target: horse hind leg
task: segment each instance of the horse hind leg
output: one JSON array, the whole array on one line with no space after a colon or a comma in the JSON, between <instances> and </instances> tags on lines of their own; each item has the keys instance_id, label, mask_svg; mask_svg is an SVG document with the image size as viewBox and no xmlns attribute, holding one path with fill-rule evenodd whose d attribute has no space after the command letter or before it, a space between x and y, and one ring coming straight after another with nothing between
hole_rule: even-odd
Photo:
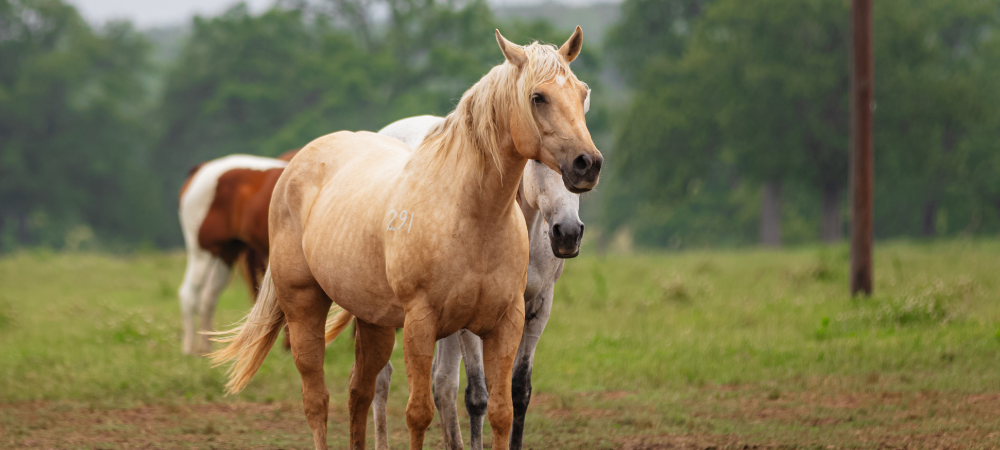
<instances>
[{"instance_id":1,"label":"horse hind leg","mask_svg":"<svg viewBox=\"0 0 1000 450\"><path fill-rule=\"evenodd\" d=\"M356 320L357 334L355 342L355 360L350 379L350 386L348 406L350 417L350 449L365 449L368 410L375 396L378 377L388 366L395 338L395 330L391 327L382 327L367 323L361 320Z\"/></svg>"},{"instance_id":2,"label":"horse hind leg","mask_svg":"<svg viewBox=\"0 0 1000 450\"><path fill-rule=\"evenodd\" d=\"M199 314L201 318L201 332L209 332L213 331L213 320L218 300L228 283L231 272L231 267L222 260L214 257L207 270L206 280L202 289L199 304ZM208 334L202 334L199 339L200 343L200 350L201 354L207 354L211 352L212 348L212 343Z\"/></svg>"},{"instance_id":3,"label":"horse hind leg","mask_svg":"<svg viewBox=\"0 0 1000 450\"><path fill-rule=\"evenodd\" d=\"M491 332L483 337L483 353L484 371L489 397L487 411L493 436L493 449L507 449L513 420L513 409L511 393L511 379L512 369L520 341L524 320L524 303L519 299L512 302L508 310Z\"/></svg>"},{"instance_id":4,"label":"horse hind leg","mask_svg":"<svg viewBox=\"0 0 1000 450\"><path fill-rule=\"evenodd\" d=\"M312 431L316 450L327 450L327 425L329 394L325 384L323 363L325 354L325 342L324 337L326 317L332 302L317 284L313 284L306 287L277 286L279 304L287 319L293 359L301 377L303 404L306 417Z\"/></svg>"},{"instance_id":5,"label":"horse hind leg","mask_svg":"<svg viewBox=\"0 0 1000 450\"><path fill-rule=\"evenodd\" d=\"M391 376L393 369L391 362L388 362L380 372L376 380L376 390L373 402L373 410L375 429L375 440L376 450L389 450L387 415L387 400L390 388L391 380Z\"/></svg>"},{"instance_id":6,"label":"horse hind leg","mask_svg":"<svg viewBox=\"0 0 1000 450\"><path fill-rule=\"evenodd\" d=\"M450 450L460 450L464 448L459 423L457 407L457 395L459 387L459 372L462 355L462 350L458 331L438 342L432 366L433 386L434 401L441 418L445 449Z\"/></svg>"},{"instance_id":7,"label":"horse hind leg","mask_svg":"<svg viewBox=\"0 0 1000 450\"><path fill-rule=\"evenodd\" d=\"M198 354L198 341L196 332L195 323L200 297L209 275L210 269L218 259L209 252L199 248L188 247L188 261L183 281L178 291L182 317L182 353L187 354Z\"/></svg>"}]
</instances>

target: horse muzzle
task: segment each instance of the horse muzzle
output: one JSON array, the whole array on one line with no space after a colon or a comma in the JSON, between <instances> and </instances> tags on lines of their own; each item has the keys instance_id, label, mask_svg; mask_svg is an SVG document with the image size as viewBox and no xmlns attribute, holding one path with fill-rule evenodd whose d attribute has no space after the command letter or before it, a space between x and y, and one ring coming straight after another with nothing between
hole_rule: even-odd
<instances>
[{"instance_id":1,"label":"horse muzzle","mask_svg":"<svg viewBox=\"0 0 1000 450\"><path fill-rule=\"evenodd\" d=\"M565 187L572 193L579 194L592 190L598 183L601 169L603 162L603 156L598 153L595 155L584 153L573 159L570 164L564 164L561 168L561 173Z\"/></svg>"},{"instance_id":2,"label":"horse muzzle","mask_svg":"<svg viewBox=\"0 0 1000 450\"><path fill-rule=\"evenodd\" d=\"M584 224L578 220L552 224L549 234L551 246L554 256L565 259L578 256L584 230Z\"/></svg>"}]
</instances>

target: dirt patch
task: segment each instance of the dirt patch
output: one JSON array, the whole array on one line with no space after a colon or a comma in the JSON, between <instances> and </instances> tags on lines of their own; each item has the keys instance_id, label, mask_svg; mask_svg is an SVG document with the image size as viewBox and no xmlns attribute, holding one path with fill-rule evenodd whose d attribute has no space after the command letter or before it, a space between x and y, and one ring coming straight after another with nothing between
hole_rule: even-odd
<instances>
[{"instance_id":1,"label":"dirt patch","mask_svg":"<svg viewBox=\"0 0 1000 450\"><path fill-rule=\"evenodd\" d=\"M692 401L688 403L694 417L711 420L721 420L734 424L741 430L753 430L746 435L774 435L774 430L783 429L777 443L767 443L768 439L756 444L721 442L690 446L688 436L678 442L677 437L669 436L646 439L634 449L681 448L818 448L932 449L1000 448L1000 394L979 394L973 395L927 391L905 392L881 390L877 388L862 391L790 392L750 386L735 390L730 387L718 390L728 395L716 395L706 408L706 402Z\"/></svg>"},{"instance_id":2,"label":"dirt patch","mask_svg":"<svg viewBox=\"0 0 1000 450\"><path fill-rule=\"evenodd\" d=\"M666 409L636 402L635 392L600 392L560 395L541 393L533 397L529 421L546 425L531 432L525 448L654 450L681 449L715 450L728 449L987 449L1000 447L1000 393L962 394L927 391L897 392L873 387L866 390L780 391L772 387L728 386L718 389L700 389L698 395ZM52 402L0 403L0 448L7 449L167 449L184 448L219 449L312 449L311 436L299 404L287 402L155 405L124 409L103 409L83 404ZM346 445L347 416L342 405L331 406L329 428L331 449L339 449ZM402 409L390 409L390 431L393 448L405 448L407 439ZM435 419L424 448L440 448L440 421ZM463 431L469 428L463 419Z\"/></svg>"},{"instance_id":3,"label":"dirt patch","mask_svg":"<svg viewBox=\"0 0 1000 450\"><path fill-rule=\"evenodd\" d=\"M693 450L716 449L721 446L732 445L739 445L737 441L717 436L679 435L675 436L665 436L629 438L622 440L620 450Z\"/></svg>"},{"instance_id":4,"label":"dirt patch","mask_svg":"<svg viewBox=\"0 0 1000 450\"><path fill-rule=\"evenodd\" d=\"M31 403L7 404L0 406L0 448L39 448L52 449L75 448L148 448L152 449L195 448L217 449L236 448L302 448L311 444L308 429L298 405L287 403L218 403L199 405L168 405L106 410L62 403L37 402Z\"/></svg>"}]
</instances>

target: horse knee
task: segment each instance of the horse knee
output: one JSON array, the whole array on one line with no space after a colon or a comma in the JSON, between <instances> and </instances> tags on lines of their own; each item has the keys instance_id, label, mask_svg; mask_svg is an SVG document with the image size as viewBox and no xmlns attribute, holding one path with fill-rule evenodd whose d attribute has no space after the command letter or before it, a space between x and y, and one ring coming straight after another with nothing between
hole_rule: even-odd
<instances>
[{"instance_id":1,"label":"horse knee","mask_svg":"<svg viewBox=\"0 0 1000 450\"><path fill-rule=\"evenodd\" d=\"M428 399L418 399L412 398L407 406L406 415L407 426L411 430L426 430L430 425L433 419L434 413L434 407Z\"/></svg>"},{"instance_id":2,"label":"horse knee","mask_svg":"<svg viewBox=\"0 0 1000 450\"><path fill-rule=\"evenodd\" d=\"M181 310L185 317L196 313L198 306L198 293L194 286L185 283L181 287L178 292Z\"/></svg>"},{"instance_id":3,"label":"horse knee","mask_svg":"<svg viewBox=\"0 0 1000 450\"><path fill-rule=\"evenodd\" d=\"M485 383L485 379L481 373L475 373L468 376L467 387L465 393L465 403L467 411L470 417L483 417L487 412L489 395Z\"/></svg>"},{"instance_id":4,"label":"horse knee","mask_svg":"<svg viewBox=\"0 0 1000 450\"><path fill-rule=\"evenodd\" d=\"M393 372L393 368L391 362L387 362L386 366L380 372L376 379L376 392L382 397L387 396L390 388L391 376Z\"/></svg>"},{"instance_id":5,"label":"horse knee","mask_svg":"<svg viewBox=\"0 0 1000 450\"><path fill-rule=\"evenodd\" d=\"M349 407L352 408L358 405L365 405L366 407L371 404L375 397L374 392L370 389L365 389L352 386L349 390Z\"/></svg>"},{"instance_id":6,"label":"horse knee","mask_svg":"<svg viewBox=\"0 0 1000 450\"><path fill-rule=\"evenodd\" d=\"M438 409L440 410L449 405L454 403L459 389L458 380L453 380L448 377L440 376L442 377L436 377L433 384L434 390L433 389L434 402Z\"/></svg>"},{"instance_id":7,"label":"horse knee","mask_svg":"<svg viewBox=\"0 0 1000 450\"><path fill-rule=\"evenodd\" d=\"M487 405L487 413L491 427L495 430L511 430L514 420L513 409L510 402L491 401Z\"/></svg>"},{"instance_id":8,"label":"horse knee","mask_svg":"<svg viewBox=\"0 0 1000 450\"><path fill-rule=\"evenodd\" d=\"M330 397L328 391L324 388L320 389L313 389L309 390L303 389L303 404L307 418L317 417L321 416L325 417L328 407Z\"/></svg>"}]
</instances>

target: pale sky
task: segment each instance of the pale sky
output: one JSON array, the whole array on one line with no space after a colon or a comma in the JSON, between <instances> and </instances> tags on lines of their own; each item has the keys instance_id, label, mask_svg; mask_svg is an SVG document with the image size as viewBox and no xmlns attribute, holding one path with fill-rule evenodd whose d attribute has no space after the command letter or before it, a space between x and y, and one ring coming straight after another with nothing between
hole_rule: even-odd
<instances>
[{"instance_id":1,"label":"pale sky","mask_svg":"<svg viewBox=\"0 0 1000 450\"><path fill-rule=\"evenodd\" d=\"M141 28L169 25L185 24L195 13L207 16L215 15L227 9L240 0L68 0L68 2L76 6L83 16L92 23L101 23L114 19L128 19ZM266 10L274 0L244 0L254 13ZM609 2L618 2L622 0L556 0L559 4L580 5ZM489 0L493 5L505 5L541 3L547 0Z\"/></svg>"}]
</instances>

